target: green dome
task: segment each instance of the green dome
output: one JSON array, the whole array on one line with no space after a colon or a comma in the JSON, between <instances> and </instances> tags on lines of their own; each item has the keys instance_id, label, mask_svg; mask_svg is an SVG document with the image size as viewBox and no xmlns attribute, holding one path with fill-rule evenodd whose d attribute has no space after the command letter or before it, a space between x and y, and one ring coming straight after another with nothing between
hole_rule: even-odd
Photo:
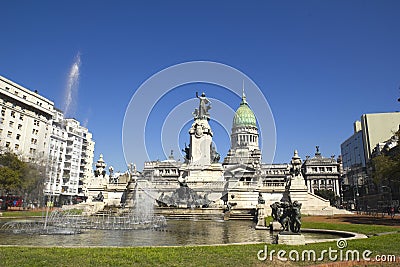
<instances>
[{"instance_id":1,"label":"green dome","mask_svg":"<svg viewBox=\"0 0 400 267\"><path fill-rule=\"evenodd\" d=\"M243 94L242 101L240 105L240 106L237 110L233 119L233 128L238 127L250 126L257 127L256 120L256 118L253 112L248 105L246 101L246 98Z\"/></svg>"}]
</instances>

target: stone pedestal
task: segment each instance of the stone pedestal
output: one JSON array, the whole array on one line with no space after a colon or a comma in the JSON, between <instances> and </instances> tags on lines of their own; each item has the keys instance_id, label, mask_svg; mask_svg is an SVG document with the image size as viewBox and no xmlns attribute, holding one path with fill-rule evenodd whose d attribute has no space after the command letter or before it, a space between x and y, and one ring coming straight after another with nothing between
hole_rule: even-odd
<instances>
[{"instance_id":1,"label":"stone pedestal","mask_svg":"<svg viewBox=\"0 0 400 267\"><path fill-rule=\"evenodd\" d=\"M305 245L305 239L304 235L300 234L288 233L279 233L277 237L277 242L278 244L295 245Z\"/></svg>"},{"instance_id":2,"label":"stone pedestal","mask_svg":"<svg viewBox=\"0 0 400 267\"><path fill-rule=\"evenodd\" d=\"M274 222L270 222L270 230L273 231L281 231L282 229L282 228L281 224L277 221L272 221Z\"/></svg>"},{"instance_id":3,"label":"stone pedestal","mask_svg":"<svg viewBox=\"0 0 400 267\"><path fill-rule=\"evenodd\" d=\"M213 135L207 119L201 118L196 118L189 131L190 137L190 164L193 166L199 166L201 167L210 165L212 161L211 156L212 137Z\"/></svg>"},{"instance_id":4,"label":"stone pedestal","mask_svg":"<svg viewBox=\"0 0 400 267\"><path fill-rule=\"evenodd\" d=\"M266 226L265 223L264 206L266 205L262 204L258 204L257 207L257 215L258 213L257 220L257 227L264 227Z\"/></svg>"}]
</instances>

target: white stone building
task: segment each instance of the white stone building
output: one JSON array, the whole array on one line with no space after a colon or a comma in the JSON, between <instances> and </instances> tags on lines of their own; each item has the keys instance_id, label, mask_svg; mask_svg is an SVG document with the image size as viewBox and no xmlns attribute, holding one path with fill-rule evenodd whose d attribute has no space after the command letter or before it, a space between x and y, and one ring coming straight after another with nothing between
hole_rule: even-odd
<instances>
[{"instance_id":1,"label":"white stone building","mask_svg":"<svg viewBox=\"0 0 400 267\"><path fill-rule=\"evenodd\" d=\"M50 137L50 142L48 160L49 163L47 169L48 178L45 185L45 194L50 195L60 195L62 191L63 180L65 160L66 156L67 138L67 134L66 130L64 126L64 121L63 114L60 110L55 110L52 127L52 131Z\"/></svg>"},{"instance_id":2,"label":"white stone building","mask_svg":"<svg viewBox=\"0 0 400 267\"><path fill-rule=\"evenodd\" d=\"M307 157L302 166L303 175L305 179L307 187L309 192L313 194L320 190L328 190L333 191L336 196L340 196L340 165L333 156L329 158L323 157L319 151L319 147L317 145L317 150L314 157Z\"/></svg>"},{"instance_id":3,"label":"white stone building","mask_svg":"<svg viewBox=\"0 0 400 267\"><path fill-rule=\"evenodd\" d=\"M48 178L46 182L45 191L46 194L59 196L71 199L72 196L79 196L83 197L84 193L82 189L84 180L92 176L92 169L94 150L94 142L92 139L92 134L75 119L64 119L63 114L60 110L55 110L55 113L52 128L52 133L50 137L49 159L48 172Z\"/></svg>"},{"instance_id":4,"label":"white stone building","mask_svg":"<svg viewBox=\"0 0 400 267\"><path fill-rule=\"evenodd\" d=\"M21 155L24 160L36 160L46 158L49 144L54 108L54 103L39 94L19 85L4 77L0 76L0 147L9 149L17 154Z\"/></svg>"},{"instance_id":5,"label":"white stone building","mask_svg":"<svg viewBox=\"0 0 400 267\"><path fill-rule=\"evenodd\" d=\"M94 142L92 138L92 134L75 119L65 119L62 111L55 108L53 102L38 94L36 90L32 91L0 75L0 149L8 149L21 156L23 160L46 163L47 171L44 193L48 195L63 196L83 196L82 188L83 180L92 176L92 168L94 152Z\"/></svg>"}]
</instances>

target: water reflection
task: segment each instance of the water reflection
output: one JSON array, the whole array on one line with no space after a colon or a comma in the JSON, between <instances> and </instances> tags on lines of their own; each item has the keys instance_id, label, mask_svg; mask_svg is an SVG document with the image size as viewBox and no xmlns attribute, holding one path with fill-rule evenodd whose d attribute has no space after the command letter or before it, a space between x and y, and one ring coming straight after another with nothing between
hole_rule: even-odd
<instances>
[{"instance_id":1,"label":"water reflection","mask_svg":"<svg viewBox=\"0 0 400 267\"><path fill-rule=\"evenodd\" d=\"M17 245L40 246L121 246L125 247L142 246L162 246L185 245L192 245L223 244L249 242L262 242L271 243L272 239L269 231L265 231L255 230L253 222L247 221L207 221L169 220L166 228L159 230L116 230L112 231L108 230L85 230L82 234L74 235L25 235L0 232L0 245ZM324 235L325 239L330 237Z\"/></svg>"}]
</instances>

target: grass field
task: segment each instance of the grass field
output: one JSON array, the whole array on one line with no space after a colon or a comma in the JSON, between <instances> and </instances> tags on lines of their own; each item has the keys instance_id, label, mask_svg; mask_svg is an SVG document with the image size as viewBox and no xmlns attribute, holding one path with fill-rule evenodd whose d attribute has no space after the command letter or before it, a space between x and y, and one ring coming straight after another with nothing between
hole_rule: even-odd
<instances>
[{"instance_id":1,"label":"grass field","mask_svg":"<svg viewBox=\"0 0 400 267\"><path fill-rule=\"evenodd\" d=\"M158 247L110 248L54 248L10 247L0 247L0 266L236 266L271 266L269 258L261 262L257 257L257 253L264 248L264 244L248 244L244 245L210 246ZM391 255L400 256L400 228L395 226L362 224L345 222L329 222L329 218L325 220L307 218L303 223L304 228L318 228L351 231L372 235L369 239L348 240L346 249L361 251L368 250L372 251L371 259L378 255ZM338 249L336 242L321 243L311 244L304 246L268 245L268 251L275 250L283 250L288 252L294 249L298 251L300 255L303 250L314 250L318 256L322 250L333 249ZM307 266L323 263L320 261L295 262L291 261L285 262L278 260L275 253L272 264L276 266ZM364 266L365 262L361 262L357 265ZM400 262L391 264L396 267ZM329 263L327 256L324 263Z\"/></svg>"},{"instance_id":2,"label":"grass field","mask_svg":"<svg viewBox=\"0 0 400 267\"><path fill-rule=\"evenodd\" d=\"M27 211L2 211L2 217L6 218L15 217L24 217L41 216L45 216L43 215L47 212L45 210L35 211L31 211L25 210Z\"/></svg>"}]
</instances>

